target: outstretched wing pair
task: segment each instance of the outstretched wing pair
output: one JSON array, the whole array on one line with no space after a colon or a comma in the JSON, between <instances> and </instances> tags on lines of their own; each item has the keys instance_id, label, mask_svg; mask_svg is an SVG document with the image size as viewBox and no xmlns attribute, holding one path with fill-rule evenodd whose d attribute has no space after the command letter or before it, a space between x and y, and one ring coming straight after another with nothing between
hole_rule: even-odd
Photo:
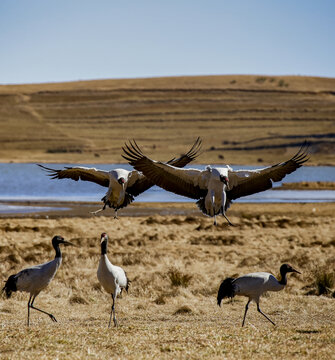
<instances>
[{"instance_id":1,"label":"outstretched wing pair","mask_svg":"<svg viewBox=\"0 0 335 360\"><path fill-rule=\"evenodd\" d=\"M151 159L145 156L137 144L134 140L123 146L124 155L122 155L136 170L140 171L155 184L168 191L184 196L195 199L203 198L207 194L208 184L211 177L210 166L204 170L192 169L182 169L178 168L172 164L159 162ZM287 175L293 172L304 164L308 159L308 143L305 141L298 152L294 156L288 160L268 167L254 170L233 170L228 166L228 172L229 184L226 192L228 201L230 202L235 199L270 189L273 183L281 180Z\"/></svg>"},{"instance_id":2,"label":"outstretched wing pair","mask_svg":"<svg viewBox=\"0 0 335 360\"><path fill-rule=\"evenodd\" d=\"M39 164L37 165L47 171L52 179L71 179L76 181L80 180L93 182L105 187L109 187L110 183L110 172L108 171L85 167L67 167L64 169L59 170L46 167ZM129 195L136 196L147 190L155 184L151 179L138 172L137 169L129 172L128 180L129 180L126 191ZM198 157L201 149L202 140L198 137L189 151L178 158L173 158L166 163L177 168L183 167Z\"/></svg>"}]
</instances>

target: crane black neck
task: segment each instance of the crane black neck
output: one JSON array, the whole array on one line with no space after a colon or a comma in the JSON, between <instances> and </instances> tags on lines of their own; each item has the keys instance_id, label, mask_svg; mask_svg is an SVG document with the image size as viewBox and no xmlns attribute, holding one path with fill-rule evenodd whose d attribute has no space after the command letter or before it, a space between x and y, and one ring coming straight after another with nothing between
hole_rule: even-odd
<instances>
[{"instance_id":1,"label":"crane black neck","mask_svg":"<svg viewBox=\"0 0 335 360\"><path fill-rule=\"evenodd\" d=\"M52 241L52 243L56 253L55 256L55 258L61 258L62 256L62 255L58 241Z\"/></svg>"},{"instance_id":2,"label":"crane black neck","mask_svg":"<svg viewBox=\"0 0 335 360\"><path fill-rule=\"evenodd\" d=\"M101 255L106 255L107 253L107 246L108 240L105 238L101 243Z\"/></svg>"},{"instance_id":3,"label":"crane black neck","mask_svg":"<svg viewBox=\"0 0 335 360\"><path fill-rule=\"evenodd\" d=\"M64 239L60 236L57 235L53 237L52 241L52 245L56 252L55 259L63 257L62 256L62 254L60 250L59 244L63 244L64 243Z\"/></svg>"},{"instance_id":4,"label":"crane black neck","mask_svg":"<svg viewBox=\"0 0 335 360\"><path fill-rule=\"evenodd\" d=\"M280 270L281 278L279 282L282 285L286 285L287 283L287 271L281 268Z\"/></svg>"}]
</instances>

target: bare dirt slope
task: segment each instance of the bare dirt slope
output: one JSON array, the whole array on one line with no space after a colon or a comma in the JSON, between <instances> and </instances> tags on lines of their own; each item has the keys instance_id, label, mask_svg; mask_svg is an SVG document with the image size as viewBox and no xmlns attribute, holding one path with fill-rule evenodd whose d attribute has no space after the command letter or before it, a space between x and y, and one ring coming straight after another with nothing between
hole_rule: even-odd
<instances>
[{"instance_id":1,"label":"bare dirt slope","mask_svg":"<svg viewBox=\"0 0 335 360\"><path fill-rule=\"evenodd\" d=\"M179 204L174 211L184 211L184 215L154 215L157 211L153 208L151 216L130 217L122 216L119 221L104 216L85 218L76 217L48 219L36 218L0 219L0 281L24 267L51 259L54 255L50 242L53 235L60 234L80 247L63 249L63 263L50 287L36 298L35 305L52 312L59 322L54 323L45 315L32 311L30 330L25 327L28 295L16 292L10 300L0 299L1 330L0 335L0 358L9 359L64 358L68 359L101 358L154 359L249 359L253 357L264 359L331 359L334 351L334 299L330 296L316 296L316 274L334 274L335 259L334 255L335 237L332 204L287 204L270 205L236 204L230 211L231 220L238 226L229 229L222 217L218 227L211 226L213 220L193 213L193 204ZM301 271L301 275L290 275L287 288L279 293L270 293L261 299L261 309L277 323L275 328L257 312L254 303L250 306L246 326L242 329L241 324L246 298L235 298L233 303L225 299L220 309L216 303L216 295L221 280L227 276L236 276L254 271L269 271L276 275L282 262L288 262ZM111 302L110 296L102 291L95 276L99 258L99 237L104 230L110 235L109 256L114 263L123 266L132 282L129 293L117 302L118 329L107 329Z\"/></svg>"},{"instance_id":2,"label":"bare dirt slope","mask_svg":"<svg viewBox=\"0 0 335 360\"><path fill-rule=\"evenodd\" d=\"M310 140L312 156L310 164L335 164L335 79L303 77L240 76L206 76L167 78L88 81L68 83L25 85L0 85L0 161L49 162L124 162L121 156L121 147L127 139L135 138L147 153L156 159L166 160L185 151L199 135L204 139L204 151L198 163L266 164L284 160L295 152L305 139Z\"/></svg>"}]
</instances>

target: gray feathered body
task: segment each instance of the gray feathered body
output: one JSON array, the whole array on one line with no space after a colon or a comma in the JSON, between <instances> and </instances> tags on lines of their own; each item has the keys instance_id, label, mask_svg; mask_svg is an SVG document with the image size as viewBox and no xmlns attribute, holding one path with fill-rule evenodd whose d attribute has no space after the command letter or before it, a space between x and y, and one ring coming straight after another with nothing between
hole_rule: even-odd
<instances>
[{"instance_id":1,"label":"gray feathered body","mask_svg":"<svg viewBox=\"0 0 335 360\"><path fill-rule=\"evenodd\" d=\"M220 286L218 293L217 300L219 306L223 298L232 298L236 295L246 296L251 300L258 302L260 297L264 292L269 291L278 291L282 290L285 286L285 284L279 282L271 273L263 272L257 272L244 275L236 279L232 278L228 278L223 281Z\"/></svg>"},{"instance_id":2,"label":"gray feathered body","mask_svg":"<svg viewBox=\"0 0 335 360\"><path fill-rule=\"evenodd\" d=\"M3 291L5 291L7 298L11 297L12 292L19 291L29 292L32 295L36 296L41 291L48 286L54 277L62 261L62 257L57 257L52 260L43 264L38 265L27 268L22 270L18 273L10 276L6 282Z\"/></svg>"}]
</instances>

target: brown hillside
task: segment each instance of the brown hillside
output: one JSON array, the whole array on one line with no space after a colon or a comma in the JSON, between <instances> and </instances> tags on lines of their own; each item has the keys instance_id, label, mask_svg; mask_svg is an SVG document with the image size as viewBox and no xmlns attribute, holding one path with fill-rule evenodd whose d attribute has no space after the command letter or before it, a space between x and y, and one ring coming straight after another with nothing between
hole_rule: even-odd
<instances>
[{"instance_id":1,"label":"brown hillside","mask_svg":"<svg viewBox=\"0 0 335 360\"><path fill-rule=\"evenodd\" d=\"M266 164L284 160L293 154L305 139L310 140L312 157L310 164L335 164L335 79L303 77L232 76L217 76L85 81L65 83L23 85L0 85L0 138L1 144L0 161L47 162L124 162L121 156L121 147L127 139L135 138L146 153L156 159L166 160L185 151L198 136L202 136L204 152L198 160L199 163Z\"/></svg>"}]
</instances>

